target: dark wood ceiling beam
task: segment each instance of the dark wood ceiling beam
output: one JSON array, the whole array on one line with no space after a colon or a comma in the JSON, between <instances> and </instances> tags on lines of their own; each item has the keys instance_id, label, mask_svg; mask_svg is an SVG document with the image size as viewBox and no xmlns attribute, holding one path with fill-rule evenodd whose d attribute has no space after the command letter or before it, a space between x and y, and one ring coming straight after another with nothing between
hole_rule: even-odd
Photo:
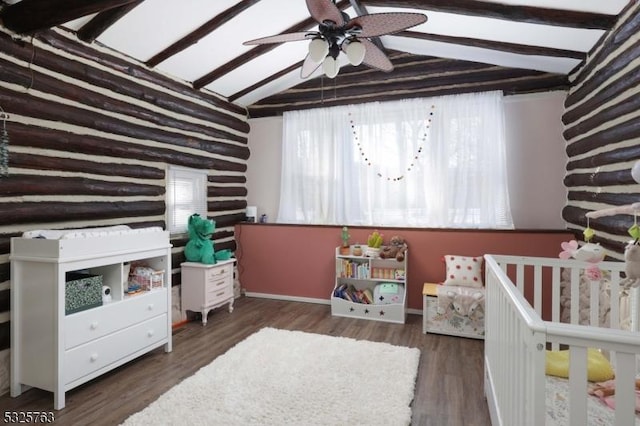
<instances>
[{"instance_id":1,"label":"dark wood ceiling beam","mask_svg":"<svg viewBox=\"0 0 640 426\"><path fill-rule=\"evenodd\" d=\"M99 13L77 31L78 38L86 42L91 43L112 25L145 0L137 0L125 5L110 9Z\"/></svg>"},{"instance_id":2,"label":"dark wood ceiling beam","mask_svg":"<svg viewBox=\"0 0 640 426\"><path fill-rule=\"evenodd\" d=\"M83 0L23 0L19 2L5 7L0 14L4 26L17 33L24 34L29 34L56 26L69 21L91 14L126 5L138 0L95 0L91 1Z\"/></svg>"},{"instance_id":3,"label":"dark wood ceiling beam","mask_svg":"<svg viewBox=\"0 0 640 426\"><path fill-rule=\"evenodd\" d=\"M282 43L269 44L259 45L243 54L226 63L194 81L193 85L195 89L200 89L210 83L231 71L239 67L265 53L272 50ZM310 17L287 29L279 34L304 31L317 24L315 20ZM342 0L335 5L341 10L343 10L350 6L349 0Z\"/></svg>"},{"instance_id":4,"label":"dark wood ceiling beam","mask_svg":"<svg viewBox=\"0 0 640 426\"><path fill-rule=\"evenodd\" d=\"M146 63L149 67L153 67L191 46L236 16L243 11L256 4L259 0L245 0L238 3L232 7L225 10L208 21L192 32L155 55L149 59Z\"/></svg>"},{"instance_id":5,"label":"dark wood ceiling beam","mask_svg":"<svg viewBox=\"0 0 640 426\"><path fill-rule=\"evenodd\" d=\"M507 52L524 55L530 55L554 57L569 58L583 60L586 58L586 53L577 51L535 46L504 42L500 42L462 37L448 36L411 31L403 31L393 35L424 40L476 47Z\"/></svg>"},{"instance_id":6,"label":"dark wood ceiling beam","mask_svg":"<svg viewBox=\"0 0 640 426\"><path fill-rule=\"evenodd\" d=\"M610 30L617 21L617 16L595 13L525 6L518 6L491 2L471 0L395 0L388 1L383 0L362 0L368 6L410 8L467 15L538 24L587 29L595 29Z\"/></svg>"}]
</instances>

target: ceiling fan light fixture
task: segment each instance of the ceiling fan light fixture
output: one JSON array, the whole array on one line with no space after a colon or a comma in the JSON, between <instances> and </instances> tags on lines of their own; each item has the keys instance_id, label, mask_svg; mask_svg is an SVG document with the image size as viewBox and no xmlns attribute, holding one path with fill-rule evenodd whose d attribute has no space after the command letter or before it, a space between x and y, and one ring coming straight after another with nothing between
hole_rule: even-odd
<instances>
[{"instance_id":1,"label":"ceiling fan light fixture","mask_svg":"<svg viewBox=\"0 0 640 426\"><path fill-rule=\"evenodd\" d=\"M329 52L329 46L327 42L323 39L319 37L315 37L310 43L309 46L309 53L310 57L314 62L319 63L323 61Z\"/></svg>"},{"instance_id":2,"label":"ceiling fan light fixture","mask_svg":"<svg viewBox=\"0 0 640 426\"><path fill-rule=\"evenodd\" d=\"M345 51L347 57L352 66L356 66L360 65L363 61L365 56L366 50L364 44L356 40L352 40L347 44Z\"/></svg>"},{"instance_id":3,"label":"ceiling fan light fixture","mask_svg":"<svg viewBox=\"0 0 640 426\"><path fill-rule=\"evenodd\" d=\"M327 77L332 79L336 77L339 71L340 67L338 60L329 55L324 59L322 67L324 72Z\"/></svg>"}]
</instances>

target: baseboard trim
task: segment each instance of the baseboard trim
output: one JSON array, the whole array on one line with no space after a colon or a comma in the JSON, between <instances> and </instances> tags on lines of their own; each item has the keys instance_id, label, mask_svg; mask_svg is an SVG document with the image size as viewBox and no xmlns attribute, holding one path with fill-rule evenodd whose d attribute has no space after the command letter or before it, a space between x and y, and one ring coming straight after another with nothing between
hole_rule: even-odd
<instances>
[{"instance_id":1,"label":"baseboard trim","mask_svg":"<svg viewBox=\"0 0 640 426\"><path fill-rule=\"evenodd\" d=\"M330 300L315 298L302 297L290 296L274 294L263 293L251 292L244 292L245 296L249 297L271 299L277 300L290 301L330 305Z\"/></svg>"}]
</instances>

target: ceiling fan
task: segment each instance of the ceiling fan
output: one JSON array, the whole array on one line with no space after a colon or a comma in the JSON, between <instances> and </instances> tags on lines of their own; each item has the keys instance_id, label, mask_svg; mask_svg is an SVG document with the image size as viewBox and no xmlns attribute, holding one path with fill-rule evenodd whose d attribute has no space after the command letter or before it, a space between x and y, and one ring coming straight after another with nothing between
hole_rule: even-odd
<instances>
[{"instance_id":1,"label":"ceiling fan","mask_svg":"<svg viewBox=\"0 0 640 426\"><path fill-rule=\"evenodd\" d=\"M305 40L311 40L308 53L301 68L301 77L306 78L322 65L324 73L330 78L334 78L338 73L340 66L338 60L340 51L344 52L352 65L356 66L363 63L373 68L388 72L393 70L393 65L382 50L377 47L369 38L384 35L392 34L428 21L426 15L418 13L404 13L400 12L369 14L358 16L352 19L337 7L334 0L306 0L306 4L312 18L319 23L318 31L297 32L281 34L247 41L243 45L255 45Z\"/></svg>"}]
</instances>

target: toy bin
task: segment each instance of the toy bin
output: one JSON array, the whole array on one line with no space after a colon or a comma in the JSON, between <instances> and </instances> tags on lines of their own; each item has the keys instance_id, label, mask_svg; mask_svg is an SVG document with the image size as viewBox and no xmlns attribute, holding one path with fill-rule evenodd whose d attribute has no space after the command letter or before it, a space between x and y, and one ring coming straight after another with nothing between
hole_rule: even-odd
<instances>
[{"instance_id":1,"label":"toy bin","mask_svg":"<svg viewBox=\"0 0 640 426\"><path fill-rule=\"evenodd\" d=\"M149 291L161 288L163 287L164 270L157 271L153 270L149 268L135 268L130 278L129 285L139 286L140 290L145 291Z\"/></svg>"},{"instance_id":2,"label":"toy bin","mask_svg":"<svg viewBox=\"0 0 640 426\"><path fill-rule=\"evenodd\" d=\"M102 305L102 292L103 276L79 272L67 272L65 279L65 314L70 314L97 307Z\"/></svg>"}]
</instances>

